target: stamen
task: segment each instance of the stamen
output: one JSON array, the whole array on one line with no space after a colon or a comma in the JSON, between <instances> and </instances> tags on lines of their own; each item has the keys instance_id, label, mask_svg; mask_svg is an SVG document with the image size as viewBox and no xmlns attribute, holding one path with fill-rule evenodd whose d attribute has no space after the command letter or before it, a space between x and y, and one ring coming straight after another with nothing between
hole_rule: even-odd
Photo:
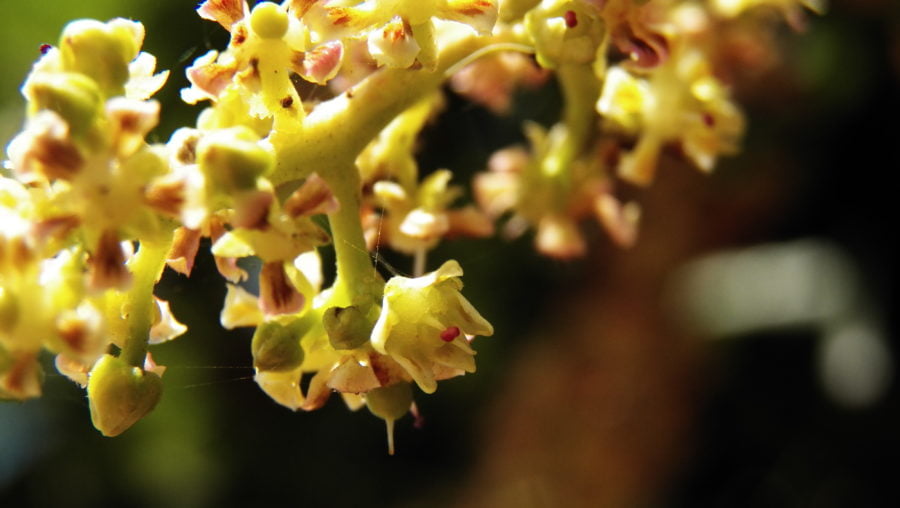
<instances>
[{"instance_id":1,"label":"stamen","mask_svg":"<svg viewBox=\"0 0 900 508\"><path fill-rule=\"evenodd\" d=\"M455 326L451 326L442 331L440 335L441 340L445 342L452 342L458 335L459 337L460 332L459 328Z\"/></svg>"}]
</instances>

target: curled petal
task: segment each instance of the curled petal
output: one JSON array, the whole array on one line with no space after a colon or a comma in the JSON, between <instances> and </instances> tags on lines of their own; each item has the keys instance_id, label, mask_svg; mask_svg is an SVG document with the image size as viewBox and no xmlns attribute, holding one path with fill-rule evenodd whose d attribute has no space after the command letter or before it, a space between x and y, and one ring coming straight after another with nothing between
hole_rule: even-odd
<instances>
[{"instance_id":1,"label":"curled petal","mask_svg":"<svg viewBox=\"0 0 900 508\"><path fill-rule=\"evenodd\" d=\"M43 374L36 352L10 352L3 369L0 373L0 398L10 398L18 400L40 397Z\"/></svg>"},{"instance_id":2,"label":"curled petal","mask_svg":"<svg viewBox=\"0 0 900 508\"><path fill-rule=\"evenodd\" d=\"M166 366L160 365L155 362L150 352L148 352L145 358L144 364L143 368L145 372L151 372L155 374L160 377L162 377L167 368Z\"/></svg>"},{"instance_id":3,"label":"curled petal","mask_svg":"<svg viewBox=\"0 0 900 508\"><path fill-rule=\"evenodd\" d=\"M455 21L469 25L473 28L481 35L486 35L490 34L497 20L498 13L497 0L446 0L438 9L438 17L451 21Z\"/></svg>"},{"instance_id":4,"label":"curled petal","mask_svg":"<svg viewBox=\"0 0 900 508\"><path fill-rule=\"evenodd\" d=\"M11 166L19 177L28 179L29 173L37 173L49 179L71 179L84 165L84 158L70 136L68 124L58 115L51 111L42 111L29 121L27 128L10 143L8 150Z\"/></svg>"},{"instance_id":5,"label":"curled petal","mask_svg":"<svg viewBox=\"0 0 900 508\"><path fill-rule=\"evenodd\" d=\"M63 311L57 318L55 325L57 335L61 340L63 353L73 360L89 365L102 355L107 344L106 338L103 333L103 324L101 314L91 305L84 303L76 309Z\"/></svg>"},{"instance_id":6,"label":"curled petal","mask_svg":"<svg viewBox=\"0 0 900 508\"><path fill-rule=\"evenodd\" d=\"M264 263L260 275L260 307L265 314L269 315L288 314L298 312L302 309L305 303L305 297L292 285L285 272L284 263L280 261Z\"/></svg>"},{"instance_id":7,"label":"curled petal","mask_svg":"<svg viewBox=\"0 0 900 508\"><path fill-rule=\"evenodd\" d=\"M586 251L585 241L576 223L567 217L555 215L549 215L542 218L538 224L535 240L536 247L539 252L558 259L570 259L583 256Z\"/></svg>"},{"instance_id":8,"label":"curled petal","mask_svg":"<svg viewBox=\"0 0 900 508\"><path fill-rule=\"evenodd\" d=\"M475 198L480 208L491 217L498 217L516 206L519 200L520 175L510 172L487 172L476 175L473 184Z\"/></svg>"},{"instance_id":9,"label":"curled petal","mask_svg":"<svg viewBox=\"0 0 900 508\"><path fill-rule=\"evenodd\" d=\"M395 17L381 29L371 32L368 39L368 48L371 55L379 65L383 65L394 68L408 68L413 64L421 48L413 36L411 27L399 17Z\"/></svg>"},{"instance_id":10,"label":"curled petal","mask_svg":"<svg viewBox=\"0 0 900 508\"><path fill-rule=\"evenodd\" d=\"M340 205L325 181L314 172L304 182L284 203L284 210L290 217L295 218L302 216L333 213L339 210Z\"/></svg>"},{"instance_id":11,"label":"curled petal","mask_svg":"<svg viewBox=\"0 0 900 508\"><path fill-rule=\"evenodd\" d=\"M305 12L303 20L321 39L326 41L342 39L356 35L371 27L381 15L374 12L371 5L362 4L358 7L348 6L325 6L325 2L318 2L314 5L301 7Z\"/></svg>"},{"instance_id":12,"label":"curled petal","mask_svg":"<svg viewBox=\"0 0 900 508\"><path fill-rule=\"evenodd\" d=\"M295 411L303 406L305 399L300 386L301 369L299 368L289 371L282 372L260 371L256 372L254 379L263 391L279 404Z\"/></svg>"},{"instance_id":13,"label":"curled petal","mask_svg":"<svg viewBox=\"0 0 900 508\"><path fill-rule=\"evenodd\" d=\"M399 227L401 233L416 239L423 240L428 240L440 238L449 230L449 223L445 213L432 213L421 208L417 208L410 211L405 217Z\"/></svg>"},{"instance_id":14,"label":"curled petal","mask_svg":"<svg viewBox=\"0 0 900 508\"><path fill-rule=\"evenodd\" d=\"M227 329L232 329L238 327L256 326L263 321L263 315L259 308L257 297L251 294L239 286L232 284L227 284L227 291L224 305L220 317L220 321L223 327Z\"/></svg>"},{"instance_id":15,"label":"curled petal","mask_svg":"<svg viewBox=\"0 0 900 508\"><path fill-rule=\"evenodd\" d=\"M245 239L243 235L238 235L233 230L225 233L213 243L212 252L215 256L237 258L252 256L254 252L252 244Z\"/></svg>"},{"instance_id":16,"label":"curled petal","mask_svg":"<svg viewBox=\"0 0 900 508\"><path fill-rule=\"evenodd\" d=\"M140 52L136 59L129 63L129 73L130 77L125 86L125 96L130 99L139 100L146 100L160 90L167 80L170 72L167 70L154 74L157 62L155 56L146 52Z\"/></svg>"},{"instance_id":17,"label":"curled petal","mask_svg":"<svg viewBox=\"0 0 900 508\"><path fill-rule=\"evenodd\" d=\"M231 282L236 283L247 278L248 274L237 265L237 256L220 255L213 251L214 258L217 268L221 275ZM211 216L208 222L209 235L213 243L213 248L220 239L227 234L223 222L216 216Z\"/></svg>"},{"instance_id":18,"label":"curled petal","mask_svg":"<svg viewBox=\"0 0 900 508\"><path fill-rule=\"evenodd\" d=\"M656 136L648 135L644 135L638 142L637 146L629 153L622 155L618 169L619 177L636 185L646 186L650 184L654 179L660 151L662 147L662 143Z\"/></svg>"},{"instance_id":19,"label":"curled petal","mask_svg":"<svg viewBox=\"0 0 900 508\"><path fill-rule=\"evenodd\" d=\"M296 72L307 81L321 85L323 85L335 77L341 66L343 58L344 50L342 41L329 41L314 48L310 51L302 54L302 58L294 59L294 63L293 67Z\"/></svg>"},{"instance_id":20,"label":"curled petal","mask_svg":"<svg viewBox=\"0 0 900 508\"><path fill-rule=\"evenodd\" d=\"M235 214L231 222L234 227L248 229L264 230L269 226L268 222L268 218L270 210L275 198L272 192L265 190L257 190L244 193L237 199Z\"/></svg>"},{"instance_id":21,"label":"curled petal","mask_svg":"<svg viewBox=\"0 0 900 508\"><path fill-rule=\"evenodd\" d=\"M123 158L132 155L143 145L145 135L157 125L160 111L160 104L155 101L145 101L116 97L108 101L106 105L107 117L110 121L111 131L118 155Z\"/></svg>"},{"instance_id":22,"label":"curled petal","mask_svg":"<svg viewBox=\"0 0 900 508\"><path fill-rule=\"evenodd\" d=\"M626 248L632 247L637 242L638 228L640 216L640 206L634 202L629 202L623 206L616 198L609 194L602 194L595 199L594 210L599 220L615 243L621 247Z\"/></svg>"},{"instance_id":23,"label":"curled petal","mask_svg":"<svg viewBox=\"0 0 900 508\"><path fill-rule=\"evenodd\" d=\"M227 30L231 31L231 26L245 17L247 7L244 0L206 0L197 8L197 12L201 18L217 22Z\"/></svg>"},{"instance_id":24,"label":"curled petal","mask_svg":"<svg viewBox=\"0 0 900 508\"><path fill-rule=\"evenodd\" d=\"M669 52L668 41L660 34L644 30L635 31L630 25L624 24L612 34L612 41L621 52L629 56L634 65L644 68L656 67L661 64L668 58Z\"/></svg>"},{"instance_id":25,"label":"curled petal","mask_svg":"<svg viewBox=\"0 0 900 508\"><path fill-rule=\"evenodd\" d=\"M342 391L341 396L349 410L356 411L366 405L366 401L363 395L351 393L343 392Z\"/></svg>"},{"instance_id":26,"label":"curled petal","mask_svg":"<svg viewBox=\"0 0 900 508\"><path fill-rule=\"evenodd\" d=\"M195 104L202 100L215 100L232 81L237 71L236 62L223 63L217 62L218 52L212 50L196 59L193 65L186 70L187 77L192 84L191 88L182 89L181 96L184 101L190 104Z\"/></svg>"},{"instance_id":27,"label":"curled petal","mask_svg":"<svg viewBox=\"0 0 900 508\"><path fill-rule=\"evenodd\" d=\"M95 289L126 289L131 281L131 274L126 267L125 263L127 255L118 239L118 234L112 230L105 230L101 235L95 250L88 259L88 267L89 285Z\"/></svg>"},{"instance_id":28,"label":"curled petal","mask_svg":"<svg viewBox=\"0 0 900 508\"><path fill-rule=\"evenodd\" d=\"M307 398L300 407L305 411L313 411L323 406L330 396L332 390L327 384L330 373L324 369L317 372L311 379L307 392Z\"/></svg>"},{"instance_id":29,"label":"curled petal","mask_svg":"<svg viewBox=\"0 0 900 508\"><path fill-rule=\"evenodd\" d=\"M58 354L55 358L54 363L56 370L83 388L87 387L88 381L88 374L92 365L87 365L75 359L69 357L64 354Z\"/></svg>"},{"instance_id":30,"label":"curled petal","mask_svg":"<svg viewBox=\"0 0 900 508\"><path fill-rule=\"evenodd\" d=\"M454 91L488 108L495 113L502 114L507 113L511 105L513 92L519 84L533 89L546 81L551 74L535 65L533 59L519 53L503 52L479 59L465 67L451 77L450 83Z\"/></svg>"},{"instance_id":31,"label":"curled petal","mask_svg":"<svg viewBox=\"0 0 900 508\"><path fill-rule=\"evenodd\" d=\"M32 237L40 244L49 241L63 239L80 225L81 221L80 217L73 215L61 215L37 221L32 224L31 233Z\"/></svg>"},{"instance_id":32,"label":"curled petal","mask_svg":"<svg viewBox=\"0 0 900 508\"><path fill-rule=\"evenodd\" d=\"M640 127L646 115L654 110L656 101L650 85L646 80L635 77L624 69L618 66L614 66L608 70L601 95L596 105L596 109L599 113L627 131L635 131Z\"/></svg>"},{"instance_id":33,"label":"curled petal","mask_svg":"<svg viewBox=\"0 0 900 508\"><path fill-rule=\"evenodd\" d=\"M157 344L169 341L183 334L187 331L187 327L182 323L177 320L171 312L169 302L158 298L154 297L155 305L153 323L150 330L149 344Z\"/></svg>"},{"instance_id":34,"label":"curled petal","mask_svg":"<svg viewBox=\"0 0 900 508\"><path fill-rule=\"evenodd\" d=\"M373 187L373 192L376 197L386 208L391 208L403 204L409 199L407 193L401 185L395 182L385 181L377 181Z\"/></svg>"},{"instance_id":35,"label":"curled petal","mask_svg":"<svg viewBox=\"0 0 900 508\"><path fill-rule=\"evenodd\" d=\"M316 4L320 0L289 0L289 6L293 14L297 17L303 17L311 7Z\"/></svg>"},{"instance_id":36,"label":"curled petal","mask_svg":"<svg viewBox=\"0 0 900 508\"><path fill-rule=\"evenodd\" d=\"M494 232L494 227L493 222L490 217L483 212L473 206L467 206L462 208L448 211L446 215L448 220L449 226L447 232L448 236L459 236L477 238L490 237Z\"/></svg>"},{"instance_id":37,"label":"curled petal","mask_svg":"<svg viewBox=\"0 0 900 508\"><path fill-rule=\"evenodd\" d=\"M169 174L154 180L144 189L144 202L158 212L173 217L177 217L186 211L185 206L187 198L186 193L186 181L181 175ZM173 269L179 270L173 266Z\"/></svg>"},{"instance_id":38,"label":"curled petal","mask_svg":"<svg viewBox=\"0 0 900 508\"><path fill-rule=\"evenodd\" d=\"M381 384L375 374L370 364L362 364L351 356L346 356L332 371L329 379L327 383L328 387L339 392L362 393L381 386Z\"/></svg>"},{"instance_id":39,"label":"curled petal","mask_svg":"<svg viewBox=\"0 0 900 508\"><path fill-rule=\"evenodd\" d=\"M184 227L179 227L175 231L173 244L167 256L167 265L175 271L189 277L192 270L199 247L202 234L199 230Z\"/></svg>"}]
</instances>

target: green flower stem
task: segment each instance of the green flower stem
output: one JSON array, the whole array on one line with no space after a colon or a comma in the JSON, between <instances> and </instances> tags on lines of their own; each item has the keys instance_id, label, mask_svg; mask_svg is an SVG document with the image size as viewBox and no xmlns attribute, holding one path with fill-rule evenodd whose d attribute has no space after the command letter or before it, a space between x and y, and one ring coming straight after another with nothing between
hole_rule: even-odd
<instances>
[{"instance_id":1,"label":"green flower stem","mask_svg":"<svg viewBox=\"0 0 900 508\"><path fill-rule=\"evenodd\" d=\"M348 305L368 300L379 301L383 285L369 260L359 216L360 192L360 178L355 163L356 157L391 120L441 86L453 70L471 59L491 52L491 48L529 50L524 45L498 44L496 39L463 33L451 35L442 43L435 70L413 69L382 69L337 97L318 105L303 121L299 131L287 132L274 131L268 139L276 151L277 168L267 177L275 186L300 179L317 171L327 182L341 206L339 211L329 215L337 261L337 274L332 301L333 305Z\"/></svg>"},{"instance_id":2,"label":"green flower stem","mask_svg":"<svg viewBox=\"0 0 900 508\"><path fill-rule=\"evenodd\" d=\"M343 306L367 302L373 303L380 301L383 285L369 258L360 220L360 198L361 189L359 172L353 163L336 166L325 172L325 179L340 204L338 211L328 215L336 257L337 274L331 299L334 305Z\"/></svg>"},{"instance_id":3,"label":"green flower stem","mask_svg":"<svg viewBox=\"0 0 900 508\"><path fill-rule=\"evenodd\" d=\"M381 69L344 93L315 107L303 121L299 132L273 132L268 138L277 153L277 166L268 178L275 185L303 178L313 172L338 167L349 168L366 145L396 116L441 86L448 77L448 72L477 52L479 56L490 52L484 50L491 46L509 50L510 44L497 44L496 39L465 34L453 34L439 45L443 48L438 55L436 68L433 72L422 69Z\"/></svg>"},{"instance_id":4,"label":"green flower stem","mask_svg":"<svg viewBox=\"0 0 900 508\"><path fill-rule=\"evenodd\" d=\"M142 368L147 354L150 331L152 324L154 311L153 290L165 266L166 258L171 246L171 236L169 241L141 241L139 249L130 263L129 267L133 275L132 285L126 294L123 308L127 309L128 331L121 354L121 358L130 365Z\"/></svg>"},{"instance_id":5,"label":"green flower stem","mask_svg":"<svg viewBox=\"0 0 900 508\"><path fill-rule=\"evenodd\" d=\"M566 149L567 157L573 159L583 151L594 133L596 114L594 110L596 101L599 97L600 85L599 81L591 68L583 65L565 64L559 67L557 71L561 86L565 106L563 114L563 120L567 126L568 134Z\"/></svg>"},{"instance_id":6,"label":"green flower stem","mask_svg":"<svg viewBox=\"0 0 900 508\"><path fill-rule=\"evenodd\" d=\"M565 128L565 135L552 140L555 146L551 147L541 169L544 177L551 179L554 186L558 191L556 195L559 203L568 203L571 189L572 163L583 153L593 136L595 127L595 117L594 106L599 96L600 84L592 69L588 66L569 64L563 64L556 70L563 97L564 108L562 122Z\"/></svg>"}]
</instances>

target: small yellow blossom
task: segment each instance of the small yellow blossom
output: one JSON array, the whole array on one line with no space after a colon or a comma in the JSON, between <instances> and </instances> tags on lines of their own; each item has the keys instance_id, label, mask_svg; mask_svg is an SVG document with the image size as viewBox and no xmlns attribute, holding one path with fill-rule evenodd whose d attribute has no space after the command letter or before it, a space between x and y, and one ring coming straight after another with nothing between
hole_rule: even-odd
<instances>
[{"instance_id":1,"label":"small yellow blossom","mask_svg":"<svg viewBox=\"0 0 900 508\"><path fill-rule=\"evenodd\" d=\"M393 277L386 282L381 313L372 333L371 343L376 351L390 356L400 364L426 393L433 393L436 389L436 380L475 371L474 351L469 344L467 337L477 335L488 336L493 334L493 328L460 293L462 286L460 279L463 273L459 264L453 260L445 262L438 270L417 278Z\"/></svg>"}]
</instances>

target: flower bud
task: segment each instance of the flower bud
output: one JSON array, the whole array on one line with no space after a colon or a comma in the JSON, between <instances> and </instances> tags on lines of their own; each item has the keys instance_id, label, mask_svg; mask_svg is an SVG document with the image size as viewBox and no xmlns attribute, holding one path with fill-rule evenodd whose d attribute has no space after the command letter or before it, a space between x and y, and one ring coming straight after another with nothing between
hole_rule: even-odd
<instances>
[{"instance_id":1,"label":"flower bud","mask_svg":"<svg viewBox=\"0 0 900 508\"><path fill-rule=\"evenodd\" d=\"M143 37L143 27L139 23L117 18L105 24L95 20L76 20L65 27L59 44L64 70L81 73L95 80L104 94L108 97L124 95L124 86L129 76L128 64L137 56Z\"/></svg>"},{"instance_id":2,"label":"flower bud","mask_svg":"<svg viewBox=\"0 0 900 508\"><path fill-rule=\"evenodd\" d=\"M251 27L254 33L265 39L279 39L283 37L287 31L288 27L288 18L286 13L275 4L271 2L261 2L256 5L251 13L250 22Z\"/></svg>"},{"instance_id":3,"label":"flower bud","mask_svg":"<svg viewBox=\"0 0 900 508\"><path fill-rule=\"evenodd\" d=\"M60 73L35 73L28 79L23 88L23 92L30 103L30 113L33 115L42 110L50 110L58 114L68 125L70 131L75 134L81 134L89 129L100 110L101 101L100 92L95 82L81 74L66 72Z\"/></svg>"},{"instance_id":4,"label":"flower bud","mask_svg":"<svg viewBox=\"0 0 900 508\"><path fill-rule=\"evenodd\" d=\"M123 359L109 355L103 355L94 366L89 375L87 391L93 425L105 436L110 437L119 435L155 408L160 399L162 391L162 382L160 377L156 374L128 364Z\"/></svg>"},{"instance_id":5,"label":"flower bud","mask_svg":"<svg viewBox=\"0 0 900 508\"><path fill-rule=\"evenodd\" d=\"M388 437L389 454L394 455L393 423L408 412L412 403L412 392L411 385L405 381L385 387L379 388L366 392L366 404L372 414L386 421Z\"/></svg>"},{"instance_id":6,"label":"flower bud","mask_svg":"<svg viewBox=\"0 0 900 508\"><path fill-rule=\"evenodd\" d=\"M366 318L358 306L348 307L332 307L326 310L323 316L323 324L331 344L335 349L342 350L354 349L363 345L368 341L375 322Z\"/></svg>"},{"instance_id":7,"label":"flower bud","mask_svg":"<svg viewBox=\"0 0 900 508\"><path fill-rule=\"evenodd\" d=\"M227 193L252 189L256 187L257 179L270 171L274 165L273 155L257 143L258 137L247 127L235 127L234 128L215 131L201 139L197 147L197 160L202 171L212 185Z\"/></svg>"},{"instance_id":8,"label":"flower bud","mask_svg":"<svg viewBox=\"0 0 900 508\"><path fill-rule=\"evenodd\" d=\"M543 68L554 68L563 63L585 64L594 61L596 49L605 36L606 29L604 24L599 18L595 7L581 2L574 2L570 0L543 0L539 6L525 14L525 27L534 40L537 61Z\"/></svg>"},{"instance_id":9,"label":"flower bud","mask_svg":"<svg viewBox=\"0 0 900 508\"><path fill-rule=\"evenodd\" d=\"M300 335L296 326L284 326L274 321L269 321L258 326L252 340L251 349L254 361L254 367L260 371L289 371L298 367L303 361L304 353L300 345Z\"/></svg>"}]
</instances>

